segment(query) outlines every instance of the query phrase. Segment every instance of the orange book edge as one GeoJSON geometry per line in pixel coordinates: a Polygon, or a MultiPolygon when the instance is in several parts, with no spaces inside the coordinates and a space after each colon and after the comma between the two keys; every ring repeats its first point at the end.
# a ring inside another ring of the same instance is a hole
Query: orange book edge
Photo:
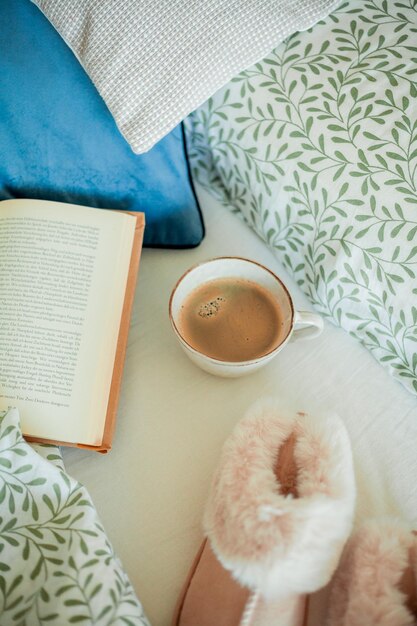
{"type": "Polygon", "coordinates": [[[36,443],[44,443],[54,445],[92,450],[102,453],[106,453],[111,449],[116,420],[118,403],[120,394],[123,370],[124,366],[130,322],[141,255],[145,223],[145,214],[140,212],[122,211],[136,217],[136,222],[126,286],[117,342],[114,363],[102,440],[100,446],[47,439],[23,435],[26,441],[36,443]]]}

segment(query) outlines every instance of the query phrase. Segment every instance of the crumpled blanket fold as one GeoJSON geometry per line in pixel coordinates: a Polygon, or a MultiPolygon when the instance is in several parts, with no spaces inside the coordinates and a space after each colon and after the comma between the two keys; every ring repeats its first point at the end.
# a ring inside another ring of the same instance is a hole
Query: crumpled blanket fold
{"type": "Polygon", "coordinates": [[[96,510],[86,489],[66,473],[59,448],[51,445],[30,445],[23,438],[20,427],[18,409],[11,408],[0,413],[0,622],[2,626],[36,626],[41,625],[60,626],[64,624],[150,626],[141,605],[120,562],[116,556],[101,524],[96,510]]]}

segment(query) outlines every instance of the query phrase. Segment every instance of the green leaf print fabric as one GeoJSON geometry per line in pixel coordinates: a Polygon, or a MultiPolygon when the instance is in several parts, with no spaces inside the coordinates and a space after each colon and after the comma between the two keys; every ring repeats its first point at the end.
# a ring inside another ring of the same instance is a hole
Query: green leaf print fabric
{"type": "Polygon", "coordinates": [[[354,0],[342,3],[334,13],[308,31],[291,36],[263,60],[235,78],[187,120],[189,148],[194,178],[244,217],[275,252],[317,309],[328,319],[361,341],[387,369],[413,393],[417,393],[417,8],[417,0],[354,0]]]}
{"type": "Polygon", "coordinates": [[[149,626],[141,605],[112,549],[86,489],[65,473],[59,449],[55,446],[30,446],[22,437],[17,409],[0,413],[0,626],[61,626],[75,624],[109,626],[149,626]]]}

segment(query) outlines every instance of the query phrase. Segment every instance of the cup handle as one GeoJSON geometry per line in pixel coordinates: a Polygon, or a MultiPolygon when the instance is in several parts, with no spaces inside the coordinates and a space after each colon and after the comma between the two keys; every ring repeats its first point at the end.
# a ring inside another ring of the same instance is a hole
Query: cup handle
{"type": "Polygon", "coordinates": [[[295,314],[294,327],[293,332],[291,337],[291,341],[295,341],[301,339],[312,339],[320,335],[323,329],[323,318],[318,314],[307,311],[296,311],[295,314]]]}

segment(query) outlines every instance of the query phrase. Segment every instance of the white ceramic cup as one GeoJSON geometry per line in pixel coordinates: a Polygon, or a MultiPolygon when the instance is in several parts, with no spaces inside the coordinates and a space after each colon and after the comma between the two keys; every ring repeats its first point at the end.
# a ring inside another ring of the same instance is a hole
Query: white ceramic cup
{"type": "Polygon", "coordinates": [[[192,361],[204,370],[212,374],[225,377],[237,377],[254,371],[270,362],[284,347],[290,340],[315,338],[323,331],[323,321],[321,316],[312,312],[296,311],[290,293],[284,284],[271,270],[256,262],[245,258],[235,257],[218,257],[199,264],[190,268],[177,282],[171,294],[169,302],[169,315],[172,326],[181,346],[192,361]],[[255,282],[268,290],[276,300],[283,316],[284,330],[283,337],[279,344],[268,353],[252,360],[233,362],[224,361],[208,356],[192,347],[184,338],[179,329],[179,316],[183,302],[193,290],[205,283],[220,278],[230,278],[243,279],[255,282]]]}

